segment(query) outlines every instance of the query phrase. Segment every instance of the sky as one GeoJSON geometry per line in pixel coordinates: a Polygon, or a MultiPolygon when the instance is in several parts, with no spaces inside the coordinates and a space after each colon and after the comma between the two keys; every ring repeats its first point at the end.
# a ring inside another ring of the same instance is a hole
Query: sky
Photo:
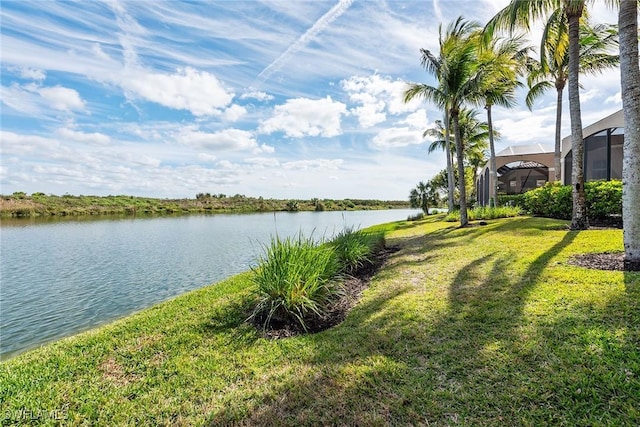
{"type": "MultiPolygon", "coordinates": [[[[431,140],[421,137],[443,115],[434,105],[418,100],[403,104],[403,93],[410,81],[435,85],[435,80],[420,66],[420,48],[438,52],[438,28],[461,16],[485,24],[508,0],[331,0],[231,1],[123,0],[103,1],[3,0],[0,4],[1,119],[0,136],[0,194],[19,191],[61,195],[128,195],[167,198],[192,198],[199,193],[290,199],[310,198],[404,200],[419,181],[427,181],[446,166],[444,152],[427,153],[431,140]]],[[[541,143],[553,146],[555,119],[555,93],[539,99],[531,112],[525,107],[521,90],[519,105],[509,111],[494,107],[493,120],[502,137],[496,143],[496,151],[512,145],[541,143]]],[[[593,77],[581,77],[582,120],[584,127],[621,108],[618,68],[593,77]]],[[[591,16],[595,22],[617,23],[617,12],[596,1],[591,16]]],[[[568,98],[565,90],[563,137],[569,134],[568,98]]],[[[533,45],[539,44],[539,30],[529,33],[533,45]]]]}

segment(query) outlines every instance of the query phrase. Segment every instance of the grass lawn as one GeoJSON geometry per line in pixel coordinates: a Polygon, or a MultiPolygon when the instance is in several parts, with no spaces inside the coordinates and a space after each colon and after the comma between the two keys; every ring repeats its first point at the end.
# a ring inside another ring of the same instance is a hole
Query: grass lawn
{"type": "Polygon", "coordinates": [[[376,275],[360,301],[341,325],[320,333],[280,340],[266,340],[244,321],[253,307],[248,273],[183,296],[107,326],[37,349],[0,364],[0,399],[3,424],[152,425],[449,425],[490,426],[503,425],[640,426],[640,273],[590,270],[566,263],[571,254],[622,250],[622,230],[565,231],[565,222],[538,218],[515,218],[489,221],[489,225],[458,229],[438,216],[415,222],[401,222],[385,225],[387,244],[400,247],[376,275]]]}

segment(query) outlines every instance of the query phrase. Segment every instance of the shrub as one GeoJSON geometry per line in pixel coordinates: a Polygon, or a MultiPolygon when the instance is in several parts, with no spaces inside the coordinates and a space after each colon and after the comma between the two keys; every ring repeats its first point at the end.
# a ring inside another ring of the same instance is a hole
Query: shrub
{"type": "Polygon", "coordinates": [[[407,221],[417,221],[423,219],[424,219],[425,215],[423,212],[419,212],[414,215],[410,215],[407,219],[407,221]]]}
{"type": "Polygon", "coordinates": [[[328,304],[341,294],[341,284],[336,280],[341,268],[332,246],[326,245],[318,245],[311,239],[301,235],[296,238],[274,238],[266,249],[266,256],[260,259],[257,267],[252,268],[258,303],[250,317],[262,321],[264,329],[279,323],[297,323],[306,331],[309,316],[324,317],[328,304]]]}
{"type": "Polygon", "coordinates": [[[594,181],[585,183],[585,196],[587,204],[587,214],[590,219],[601,219],[613,215],[622,215],[622,182],[619,180],[613,180],[611,181],[594,181]]]}
{"type": "Polygon", "coordinates": [[[536,189],[527,192],[523,194],[525,208],[530,214],[554,218],[565,219],[571,218],[572,210],[572,191],[571,186],[564,186],[557,182],[553,182],[545,185],[536,189]]]}
{"type": "MultiPolygon", "coordinates": [[[[571,219],[572,213],[572,187],[555,182],[524,193],[524,208],[533,215],[562,219],[571,219]]],[[[587,214],[590,219],[601,219],[613,215],[620,215],[622,211],[622,183],[618,180],[611,181],[591,181],[585,183],[585,196],[587,207],[587,214]]]]}
{"type": "Polygon", "coordinates": [[[512,194],[508,195],[498,195],[498,206],[519,206],[525,208],[524,194],[512,194]]]}
{"type": "Polygon", "coordinates": [[[383,233],[379,232],[373,232],[355,231],[349,226],[331,240],[330,245],[334,250],[342,271],[347,274],[353,274],[360,269],[374,262],[373,256],[376,252],[384,247],[384,240],[383,233]]]}

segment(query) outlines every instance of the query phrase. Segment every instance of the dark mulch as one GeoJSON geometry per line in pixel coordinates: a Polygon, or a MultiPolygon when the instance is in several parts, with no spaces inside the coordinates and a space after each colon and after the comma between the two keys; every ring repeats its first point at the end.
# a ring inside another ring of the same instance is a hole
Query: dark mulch
{"type": "Polygon", "coordinates": [[[592,253],[573,256],[569,260],[570,264],[592,269],[624,271],[625,270],[624,259],[624,253],[592,253]]]}
{"type": "Polygon", "coordinates": [[[327,315],[323,317],[311,317],[306,320],[306,332],[299,323],[294,321],[278,321],[272,320],[268,328],[264,329],[264,317],[257,316],[251,320],[255,327],[261,330],[265,338],[276,339],[291,337],[306,333],[316,333],[328,329],[341,323],[349,312],[361,298],[362,293],[369,285],[371,278],[384,264],[389,255],[399,250],[399,247],[386,247],[374,254],[373,263],[367,264],[343,280],[343,294],[328,307],[327,315]]]}
{"type": "Polygon", "coordinates": [[[612,215],[607,217],[595,219],[589,219],[590,228],[613,228],[622,229],[623,225],[622,216],[620,215],[612,215]]]}

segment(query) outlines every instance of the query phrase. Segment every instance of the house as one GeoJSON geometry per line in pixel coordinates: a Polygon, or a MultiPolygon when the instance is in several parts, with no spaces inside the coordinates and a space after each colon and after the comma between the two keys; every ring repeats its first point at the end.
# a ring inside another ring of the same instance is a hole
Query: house
{"type": "MultiPolygon", "coordinates": [[[[624,132],[624,119],[623,110],[620,110],[588,126],[583,129],[584,147],[584,181],[622,179],[622,167],[624,132]]],[[[562,140],[562,170],[563,184],[567,185],[571,184],[572,155],[570,134],[562,140]]]]}
{"type": "MultiPolygon", "coordinates": [[[[541,144],[510,146],[495,155],[498,175],[498,194],[518,194],[554,181],[554,150],[552,146],[541,144]]],[[[624,112],[620,110],[584,128],[583,135],[585,144],[584,153],[584,181],[621,179],[624,135],[624,112]]],[[[562,140],[561,163],[561,171],[562,183],[566,185],[571,184],[572,155],[570,134],[562,140]]],[[[478,205],[485,206],[489,205],[489,189],[492,184],[488,163],[479,174],[476,182],[478,205]]]]}
{"type": "MultiPolygon", "coordinates": [[[[497,186],[499,194],[519,194],[534,188],[542,186],[547,182],[555,181],[554,151],[552,146],[541,144],[533,144],[531,145],[521,145],[508,147],[496,154],[496,163],[498,179],[497,186]]],[[[489,190],[493,184],[489,171],[488,162],[478,175],[477,183],[477,200],[479,205],[486,207],[489,203],[489,190]]]]}

